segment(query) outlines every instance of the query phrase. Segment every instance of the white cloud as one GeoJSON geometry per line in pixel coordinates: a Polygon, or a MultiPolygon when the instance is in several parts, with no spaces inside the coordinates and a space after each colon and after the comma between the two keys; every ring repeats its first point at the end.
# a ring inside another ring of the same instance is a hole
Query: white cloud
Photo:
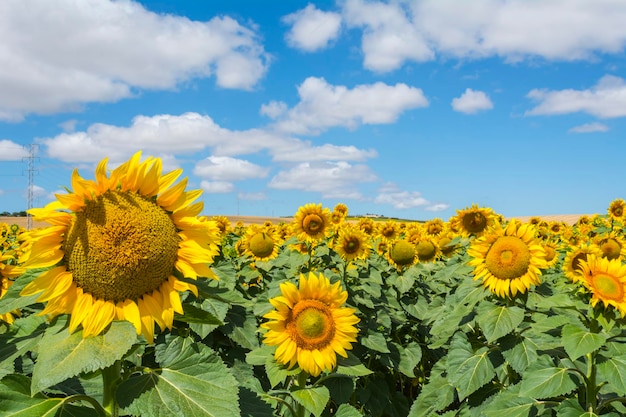
{"type": "Polygon", "coordinates": [[[275,119],[285,113],[288,107],[286,103],[278,101],[272,101],[267,104],[263,104],[260,110],[260,114],[265,115],[271,118],[271,119],[275,119]]]}
{"type": "Polygon", "coordinates": [[[326,48],[330,43],[338,37],[341,27],[341,15],[337,13],[320,11],[313,4],[309,4],[303,9],[283,17],[283,22],[292,26],[286,34],[285,38],[289,46],[309,52],[312,52],[326,48]]]}
{"type": "Polygon", "coordinates": [[[443,211],[449,208],[450,206],[447,204],[441,203],[437,203],[439,204],[434,204],[429,206],[424,209],[427,211],[436,212],[443,211]]]}
{"type": "Polygon", "coordinates": [[[594,122],[592,123],[588,123],[581,125],[573,127],[567,131],[570,133],[584,133],[601,132],[605,132],[609,130],[609,127],[601,123],[594,122]]]}
{"type": "Polygon", "coordinates": [[[28,113],[50,113],[77,109],[81,104],[91,102],[111,102],[132,96],[135,89],[171,89],[190,78],[215,76],[217,85],[226,88],[251,89],[266,72],[269,60],[254,30],[243,26],[228,16],[216,17],[206,22],[192,21],[184,17],[153,13],[134,1],[88,0],[78,2],[71,0],[60,0],[53,2],[26,0],[0,2],[0,38],[2,42],[0,57],[0,118],[6,120],[18,120],[28,113]]]}
{"type": "Polygon", "coordinates": [[[4,139],[0,139],[0,161],[20,161],[24,158],[29,156],[29,150],[25,147],[21,145],[10,140],[4,139]]]}
{"type": "Polygon", "coordinates": [[[324,78],[308,77],[298,88],[300,102],[286,113],[273,127],[279,131],[298,134],[316,134],[329,128],[340,126],[354,129],[361,124],[387,124],[395,122],[405,110],[428,106],[428,102],[421,89],[401,83],[392,86],[379,82],[367,85],[358,85],[351,89],[344,86],[331,85],[324,78]]]}
{"type": "Polygon", "coordinates": [[[245,193],[241,192],[237,194],[238,198],[242,200],[257,201],[266,200],[267,198],[266,194],[262,192],[249,193],[245,193]]]}
{"type": "Polygon", "coordinates": [[[228,193],[234,191],[235,188],[233,183],[222,181],[206,181],[202,180],[200,186],[202,190],[207,193],[213,193],[217,194],[222,193],[228,193]]]}
{"type": "Polygon", "coordinates": [[[528,115],[542,115],[565,114],[580,112],[587,113],[600,118],[613,118],[626,116],[626,81],[622,78],[610,75],[606,75],[600,79],[598,83],[590,89],[580,90],[569,89],[561,90],[533,89],[527,94],[528,98],[540,102],[537,106],[525,113],[528,115]]]}
{"type": "Polygon", "coordinates": [[[377,151],[373,149],[367,150],[362,150],[352,146],[341,146],[329,144],[325,144],[320,146],[307,146],[300,143],[297,147],[287,152],[280,152],[275,154],[273,159],[274,161],[289,162],[312,161],[363,161],[367,159],[373,158],[378,155],[377,151]]]}
{"type": "Polygon", "coordinates": [[[228,182],[259,178],[263,178],[267,176],[269,172],[269,168],[265,168],[245,160],[222,156],[211,156],[198,162],[193,171],[195,175],[215,181],[228,181],[228,182]]]}
{"type": "Polygon", "coordinates": [[[429,201],[423,198],[420,192],[400,191],[394,192],[382,192],[378,194],[374,200],[375,203],[380,204],[389,204],[398,209],[406,209],[424,206],[429,204],[429,201]]]}
{"type": "Polygon", "coordinates": [[[458,58],[478,58],[499,56],[510,62],[537,57],[549,60],[570,60],[587,59],[603,53],[621,53],[626,45],[626,26],[622,24],[626,19],[626,2],[611,0],[561,0],[539,1],[517,0],[476,0],[465,2],[453,0],[375,1],[349,0],[344,3],[342,14],[348,28],[362,28],[362,49],[365,67],[375,71],[390,71],[399,68],[407,61],[422,62],[432,60],[438,56],[458,58]]]}
{"type": "Polygon", "coordinates": [[[469,114],[473,114],[483,110],[488,110],[493,108],[493,104],[485,92],[472,90],[471,88],[467,88],[461,96],[453,99],[451,103],[452,106],[455,111],[469,114]]]}
{"type": "Polygon", "coordinates": [[[268,186],[271,188],[287,190],[300,190],[310,192],[320,192],[324,198],[363,199],[363,197],[357,189],[358,184],[375,181],[377,178],[366,165],[352,165],[344,161],[339,162],[311,163],[302,163],[288,170],[280,172],[272,178],[268,186]]]}
{"type": "Polygon", "coordinates": [[[90,126],[84,131],[60,134],[52,138],[43,138],[38,141],[46,147],[47,155],[65,162],[78,163],[94,163],[107,156],[112,161],[123,161],[139,149],[143,150],[145,154],[150,154],[175,162],[173,154],[195,154],[209,148],[215,156],[233,156],[251,154],[266,150],[272,155],[274,161],[298,162],[324,158],[333,160],[360,161],[377,156],[375,150],[361,150],[353,146],[338,146],[327,144],[313,147],[310,142],[287,137],[282,134],[262,129],[252,129],[244,131],[233,131],[220,127],[209,117],[194,113],[185,113],[181,115],[166,114],[151,116],[136,116],[129,127],[97,123],[90,126]]]}

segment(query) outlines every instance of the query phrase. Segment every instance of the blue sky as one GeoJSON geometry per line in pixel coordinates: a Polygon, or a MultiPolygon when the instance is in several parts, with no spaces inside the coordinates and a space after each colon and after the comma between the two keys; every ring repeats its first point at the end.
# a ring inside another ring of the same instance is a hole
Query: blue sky
{"type": "Polygon", "coordinates": [[[626,109],[626,1],[606,0],[340,1],[207,1],[5,0],[0,7],[0,212],[27,209],[29,149],[34,148],[33,207],[43,206],[69,185],[72,169],[91,179],[96,162],[108,156],[112,168],[138,150],[162,158],[167,169],[182,167],[192,189],[204,189],[205,215],[292,216],[302,204],[320,203],[329,208],[342,201],[353,215],[372,213],[408,219],[446,218],[475,203],[507,216],[604,213],[612,200],[626,197],[625,155],[626,109]]]}

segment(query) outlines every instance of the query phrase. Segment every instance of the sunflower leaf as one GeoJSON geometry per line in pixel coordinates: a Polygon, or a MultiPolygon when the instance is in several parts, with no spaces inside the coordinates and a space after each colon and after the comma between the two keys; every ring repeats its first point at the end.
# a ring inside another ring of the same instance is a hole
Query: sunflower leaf
{"type": "Polygon", "coordinates": [[[477,312],[477,320],[488,342],[490,343],[509,333],[517,327],[524,320],[524,310],[515,306],[498,306],[490,302],[483,301],[478,307],[477,312]]]}
{"type": "Polygon", "coordinates": [[[236,417],[240,415],[237,381],[216,353],[207,346],[196,343],[190,338],[168,337],[165,344],[158,344],[156,350],[156,359],[161,367],[141,375],[132,377],[122,383],[117,390],[118,403],[125,413],[147,417],[191,416],[200,417],[236,417]]]}
{"type": "Polygon", "coordinates": [[[121,359],[131,348],[137,339],[135,328],[130,322],[122,321],[113,321],[107,332],[101,335],[83,338],[81,330],[70,335],[64,324],[64,320],[59,320],[55,326],[48,328],[40,343],[46,349],[41,349],[33,370],[33,380],[30,393],[36,393],[81,373],[95,371],[110,366],[117,360],[121,359]]]}
{"type": "Polygon", "coordinates": [[[0,335],[0,378],[14,371],[14,360],[31,350],[35,349],[46,328],[45,322],[45,318],[36,315],[32,315],[27,317],[18,319],[12,325],[9,332],[0,335]]]}
{"type": "Polygon", "coordinates": [[[475,353],[464,332],[457,332],[451,342],[447,362],[448,379],[458,390],[460,399],[464,399],[490,381],[496,375],[495,370],[488,356],[489,352],[487,348],[481,348],[475,353]]]}
{"type": "Polygon", "coordinates": [[[607,381],[619,396],[626,396],[626,355],[619,355],[621,356],[612,357],[602,362],[598,361],[598,376],[599,374],[598,382],[607,381]]]}
{"type": "Polygon", "coordinates": [[[13,283],[3,295],[0,299],[0,314],[10,313],[15,310],[31,305],[35,303],[40,294],[35,294],[28,296],[20,296],[21,291],[25,287],[39,275],[43,271],[40,269],[28,271],[13,282],[13,283]]]}
{"type": "Polygon", "coordinates": [[[300,389],[291,393],[292,397],[308,411],[312,413],[314,416],[319,417],[324,410],[330,398],[329,390],[323,386],[321,387],[300,389]]]}
{"type": "Polygon", "coordinates": [[[567,394],[576,388],[576,384],[573,380],[568,369],[555,367],[549,367],[543,369],[527,372],[522,380],[520,390],[520,395],[524,397],[529,397],[539,399],[548,398],[567,394]]]}
{"type": "Polygon", "coordinates": [[[335,414],[335,417],[362,417],[362,415],[357,409],[352,406],[348,404],[341,404],[337,410],[335,414]]]}
{"type": "Polygon", "coordinates": [[[570,358],[573,360],[592,352],[603,346],[607,339],[607,335],[600,333],[594,333],[590,332],[585,329],[575,325],[568,324],[563,327],[561,339],[562,340],[562,344],[570,358]]]}

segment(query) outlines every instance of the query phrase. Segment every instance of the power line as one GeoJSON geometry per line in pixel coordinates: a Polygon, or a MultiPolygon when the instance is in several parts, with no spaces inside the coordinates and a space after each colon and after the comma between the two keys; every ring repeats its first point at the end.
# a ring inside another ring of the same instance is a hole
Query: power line
{"type": "Polygon", "coordinates": [[[32,230],[32,217],[29,212],[33,207],[34,183],[34,174],[36,171],[34,165],[36,157],[35,158],[35,153],[38,147],[38,144],[30,144],[28,157],[21,158],[22,160],[27,159],[28,163],[28,170],[27,168],[28,176],[27,201],[27,230],[32,230]]]}

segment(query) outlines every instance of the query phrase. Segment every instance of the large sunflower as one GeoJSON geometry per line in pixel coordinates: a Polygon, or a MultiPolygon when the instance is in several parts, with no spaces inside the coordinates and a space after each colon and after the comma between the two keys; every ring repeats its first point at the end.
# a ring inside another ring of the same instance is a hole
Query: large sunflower
{"type": "Polygon", "coordinates": [[[514,296],[518,293],[524,293],[529,290],[531,285],[536,285],[540,283],[541,269],[546,268],[545,251],[540,241],[536,238],[535,227],[527,223],[523,224],[516,221],[510,221],[506,227],[496,227],[492,229],[473,241],[467,252],[471,258],[468,265],[474,266],[474,279],[482,279],[483,285],[491,291],[500,297],[514,296]]]}
{"type": "Polygon", "coordinates": [[[405,239],[399,239],[388,244],[388,249],[385,255],[390,264],[394,266],[399,272],[409,268],[420,261],[416,250],[416,245],[405,239]]]}
{"type": "Polygon", "coordinates": [[[595,307],[598,302],[602,301],[605,307],[612,306],[619,310],[622,316],[626,316],[626,266],[618,259],[609,259],[591,254],[586,260],[581,262],[582,276],[583,276],[582,283],[592,292],[592,297],[590,301],[591,305],[595,307]]]}
{"type": "Polygon", "coordinates": [[[83,329],[83,336],[98,335],[114,320],[127,320],[133,324],[138,334],[143,334],[149,342],[153,342],[155,322],[161,330],[172,327],[174,313],[183,313],[179,292],[187,290],[197,293],[196,286],[179,280],[177,275],[195,279],[199,276],[217,278],[209,267],[218,250],[219,231],[214,222],[196,217],[203,208],[202,202],[192,203],[200,196],[201,191],[185,191],[186,178],[174,184],[183,171],[179,169],[162,175],[162,161],[149,156],[144,162],[140,162],[141,152],[137,152],[126,162],[107,175],[107,159],[100,161],[95,172],[95,180],[84,180],[75,169],[72,176],[72,191],[68,194],[56,194],[57,200],[42,208],[29,210],[35,220],[49,222],[52,226],[31,232],[32,248],[24,266],[28,268],[49,268],[22,290],[21,295],[41,294],[37,301],[48,303],[40,314],[52,317],[66,313],[71,314],[69,331],[73,332],[81,325],[83,329]]]}
{"type": "Polygon", "coordinates": [[[301,241],[313,242],[321,240],[325,238],[327,230],[330,226],[331,222],[331,214],[329,208],[323,208],[321,204],[314,204],[310,203],[300,207],[297,212],[293,221],[294,232],[301,241]]]}
{"type": "Polygon", "coordinates": [[[595,255],[599,257],[602,253],[598,246],[592,244],[588,241],[587,241],[579,245],[574,245],[567,248],[562,268],[565,276],[573,282],[579,281],[582,277],[582,262],[587,260],[590,255],[595,255]]]}
{"type": "Polygon", "coordinates": [[[264,336],[264,343],[270,346],[276,346],[275,359],[291,368],[297,363],[301,369],[313,376],[317,376],[323,371],[332,371],[336,365],[336,354],[347,357],[346,351],[352,348],[351,342],[356,342],[357,329],[353,326],[360,321],[354,313],[354,309],[341,306],[346,302],[348,294],[341,287],[339,282],[331,284],[329,279],[320,274],[309,273],[308,277],[304,275],[300,275],[299,288],[290,282],[281,283],[280,287],[282,295],[269,300],[276,309],[263,316],[270,321],[261,324],[262,328],[269,329],[264,336]]]}
{"type": "Polygon", "coordinates": [[[351,224],[344,224],[339,230],[338,236],[333,246],[334,249],[344,261],[349,262],[358,259],[367,259],[371,250],[371,244],[369,236],[366,233],[356,226],[351,224]]]}
{"type": "Polygon", "coordinates": [[[272,227],[257,225],[249,225],[242,240],[242,244],[244,249],[244,253],[257,261],[268,261],[277,257],[279,252],[280,240],[279,236],[272,227]]]}

